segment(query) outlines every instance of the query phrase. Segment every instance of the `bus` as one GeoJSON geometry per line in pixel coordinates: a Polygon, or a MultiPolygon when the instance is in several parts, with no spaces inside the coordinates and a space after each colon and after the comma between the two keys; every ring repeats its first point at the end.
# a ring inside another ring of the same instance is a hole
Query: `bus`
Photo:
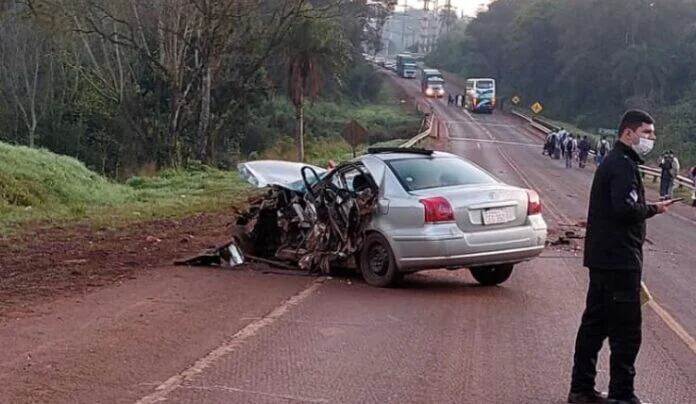
{"type": "Polygon", "coordinates": [[[415,78],[417,69],[415,59],[409,54],[400,54],[396,56],[396,71],[398,76],[405,78],[415,78]]]}
{"type": "Polygon", "coordinates": [[[439,98],[444,96],[445,92],[444,86],[445,82],[443,77],[439,70],[435,69],[421,69],[421,89],[422,93],[429,97],[435,97],[439,98]]]}
{"type": "Polygon", "coordinates": [[[481,112],[492,113],[495,108],[496,101],[495,84],[495,80],[491,78],[469,78],[466,83],[465,103],[464,107],[471,112],[481,112]]]}

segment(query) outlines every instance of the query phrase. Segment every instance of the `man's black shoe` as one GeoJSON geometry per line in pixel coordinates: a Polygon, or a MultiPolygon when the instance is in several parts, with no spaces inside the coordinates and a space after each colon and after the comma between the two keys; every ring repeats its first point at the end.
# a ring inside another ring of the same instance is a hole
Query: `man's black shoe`
{"type": "Polygon", "coordinates": [[[605,404],[606,400],[605,396],[600,393],[601,392],[593,391],[589,393],[575,393],[571,392],[568,397],[568,404],[605,404]]]}
{"type": "Polygon", "coordinates": [[[634,396],[632,398],[628,399],[615,399],[613,398],[606,401],[607,404],[643,404],[643,400],[642,402],[638,397],[634,396]]]}

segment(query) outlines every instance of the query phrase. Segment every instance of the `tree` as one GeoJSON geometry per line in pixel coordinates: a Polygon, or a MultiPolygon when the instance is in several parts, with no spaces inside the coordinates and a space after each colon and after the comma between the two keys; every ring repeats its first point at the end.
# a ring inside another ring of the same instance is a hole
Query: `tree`
{"type": "Polygon", "coordinates": [[[318,95],[323,73],[331,74],[337,76],[347,63],[349,46],[345,39],[336,19],[309,15],[296,23],[288,36],[285,48],[288,70],[287,75],[288,95],[295,108],[296,116],[296,144],[297,152],[296,157],[298,161],[304,161],[304,106],[307,95],[313,98],[318,95]]]}
{"type": "Polygon", "coordinates": [[[48,106],[41,97],[48,92],[41,91],[43,86],[50,85],[44,81],[48,76],[45,71],[47,53],[46,44],[47,40],[43,32],[21,21],[20,12],[19,8],[14,12],[10,12],[0,25],[0,73],[3,83],[0,88],[5,95],[12,99],[16,108],[21,112],[21,117],[27,132],[27,145],[34,148],[36,135],[37,125],[48,106]]]}

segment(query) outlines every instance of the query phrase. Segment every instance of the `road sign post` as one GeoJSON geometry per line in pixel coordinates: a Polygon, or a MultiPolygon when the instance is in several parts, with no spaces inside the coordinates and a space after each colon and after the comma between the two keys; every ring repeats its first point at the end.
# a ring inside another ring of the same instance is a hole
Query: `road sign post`
{"type": "Polygon", "coordinates": [[[368,134],[367,130],[363,127],[362,127],[357,121],[353,120],[345,126],[341,134],[343,138],[352,148],[353,157],[356,157],[356,150],[357,146],[363,143],[366,143],[368,139],[368,134]]]}

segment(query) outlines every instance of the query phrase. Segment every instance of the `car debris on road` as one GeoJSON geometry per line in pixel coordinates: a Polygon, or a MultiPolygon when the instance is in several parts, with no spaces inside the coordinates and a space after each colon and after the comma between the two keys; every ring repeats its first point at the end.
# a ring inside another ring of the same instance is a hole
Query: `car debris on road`
{"type": "MultiPolygon", "coordinates": [[[[269,186],[267,192],[250,198],[247,210],[238,213],[233,226],[233,238],[225,244],[210,249],[196,256],[177,261],[180,265],[219,265],[227,261],[232,267],[243,262],[242,254],[249,260],[263,262],[289,269],[295,269],[294,262],[301,269],[312,273],[329,274],[333,265],[346,264],[362,246],[365,228],[376,205],[378,188],[368,175],[361,176],[365,184],[354,184],[354,191],[338,187],[331,181],[321,181],[321,175],[327,172],[317,167],[302,164],[298,166],[302,173],[303,183],[259,180],[258,177],[250,182],[269,186]]],[[[365,169],[349,162],[339,165],[336,169],[355,169],[361,171],[365,169]]],[[[252,175],[249,166],[240,165],[240,173],[249,180],[252,175]]]]}

